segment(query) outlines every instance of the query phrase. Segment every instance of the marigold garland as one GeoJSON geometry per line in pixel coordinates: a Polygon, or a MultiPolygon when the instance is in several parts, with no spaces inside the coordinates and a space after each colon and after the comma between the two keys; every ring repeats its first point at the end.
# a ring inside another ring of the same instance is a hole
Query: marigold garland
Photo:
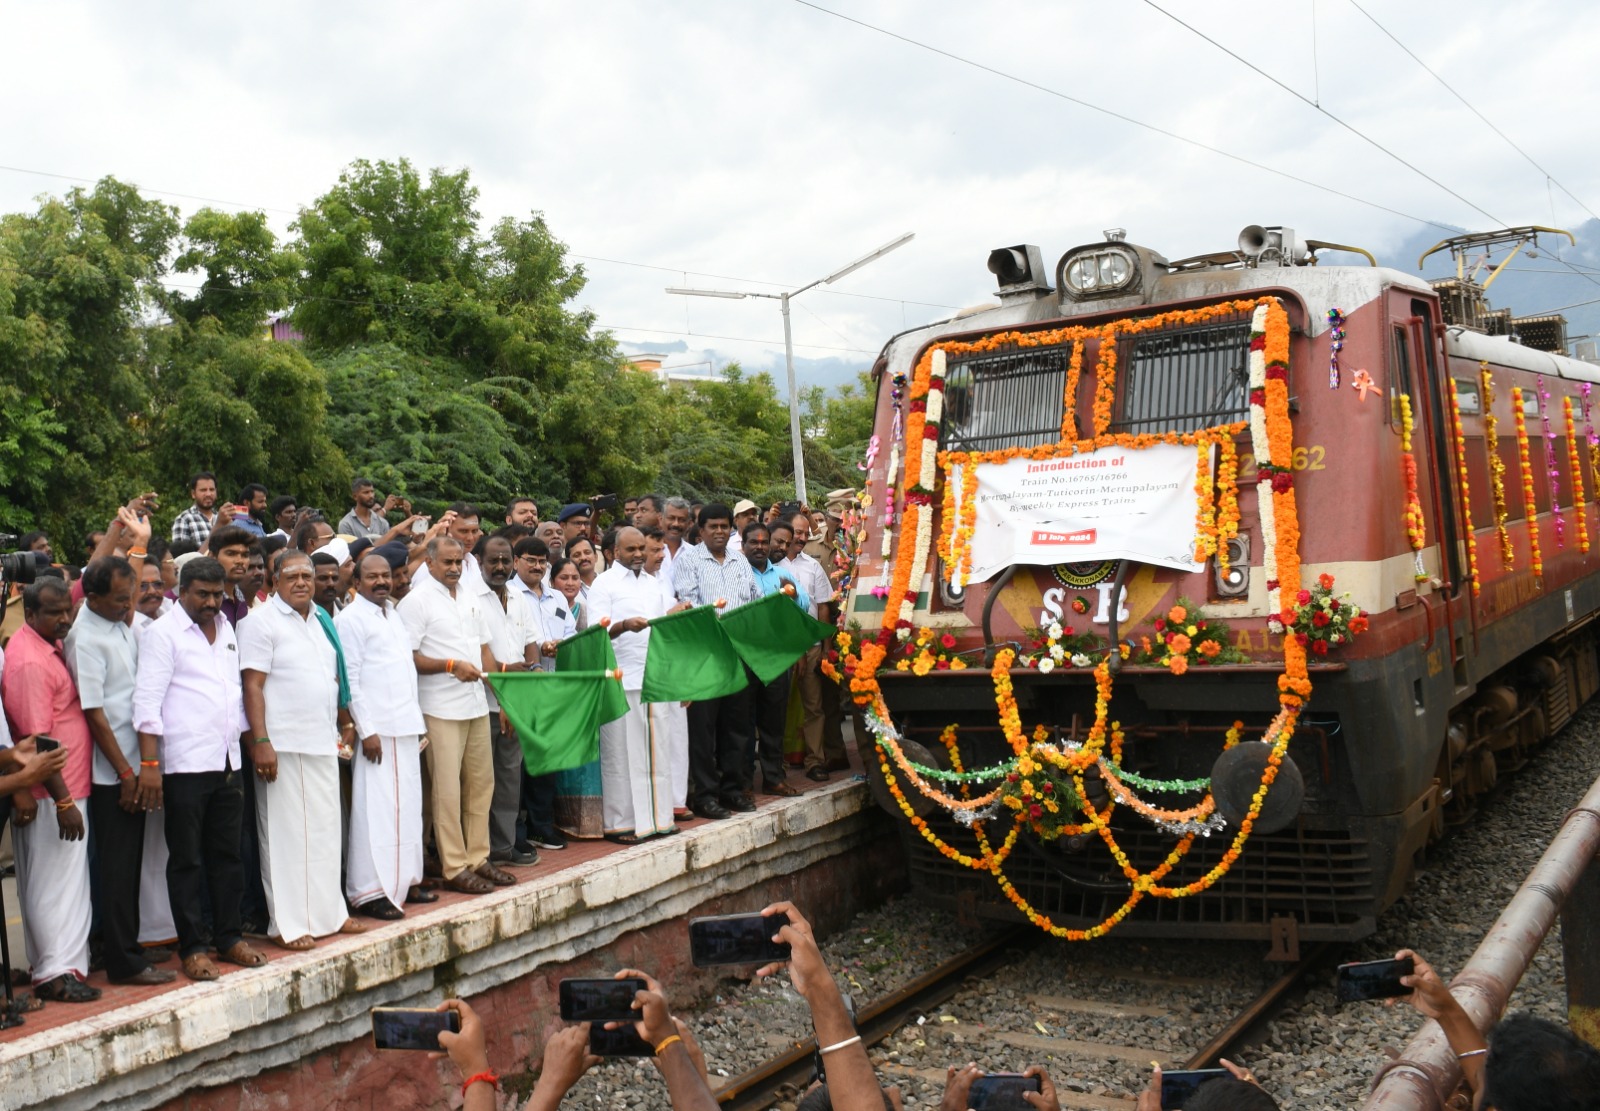
{"type": "Polygon", "coordinates": [[[1585,554],[1590,550],[1584,492],[1582,467],[1579,452],[1572,400],[1569,395],[1563,397],[1563,408],[1566,419],[1568,454],[1573,486],[1573,503],[1575,510],[1577,535],[1580,552],[1585,554]]]}
{"type": "Polygon", "coordinates": [[[1425,581],[1427,577],[1421,562],[1421,553],[1426,543],[1425,522],[1418,490],[1418,471],[1416,461],[1411,449],[1411,442],[1414,426],[1411,402],[1408,394],[1402,392],[1399,396],[1401,420],[1401,441],[1405,502],[1402,515],[1409,543],[1415,554],[1415,576],[1418,582],[1425,581]]]}
{"type": "MultiPolygon", "coordinates": [[[[1115,389],[1116,338],[1176,323],[1194,323],[1253,308],[1252,332],[1251,433],[1261,475],[1264,558],[1272,563],[1269,593],[1276,611],[1281,588],[1299,592],[1299,525],[1291,467],[1293,440],[1288,403],[1289,324],[1286,311],[1275,298],[1265,297],[1109,324],[1097,329],[1060,329],[1053,332],[1001,333],[974,342],[940,344],[940,355],[992,350],[1006,345],[1039,346],[1094,337],[1099,340],[1093,439],[1042,449],[1066,454],[1112,444],[1139,449],[1163,441],[1198,445],[1202,438],[1233,437],[1246,423],[1177,436],[1110,436],[1108,432],[1115,389]]],[[[1101,814],[1091,803],[1082,778],[1112,740],[1113,751],[1120,747],[1120,729],[1108,728],[1111,681],[1107,659],[1096,668],[1096,716],[1082,747],[1065,753],[1031,741],[1023,731],[1010,677],[1013,650],[997,653],[993,675],[1000,724],[1018,757],[1034,753],[1072,774],[1086,828],[1094,828],[1132,885],[1126,902],[1099,924],[1082,930],[1059,927],[1031,906],[1005,875],[980,823],[974,822],[981,855],[975,858],[944,846],[940,852],[970,867],[989,869],[1009,899],[1036,925],[1054,935],[1078,941],[1101,936],[1126,917],[1147,893],[1175,899],[1208,889],[1228,871],[1248,838],[1289,743],[1300,709],[1311,691],[1303,647],[1285,637],[1285,666],[1278,680],[1280,709],[1263,738],[1272,745],[1262,780],[1227,852],[1219,863],[1199,879],[1177,888],[1160,884],[1188,852],[1197,833],[1189,831],[1151,873],[1138,872],[1119,845],[1109,823],[1114,802],[1101,814]]],[[[937,452],[937,401],[929,402],[934,360],[931,350],[918,361],[911,383],[912,408],[906,425],[905,516],[886,599],[884,622],[876,637],[845,658],[854,700],[866,706],[875,732],[893,734],[877,675],[893,639],[909,637],[916,598],[911,577],[922,573],[932,542],[930,456],[946,467],[947,482],[952,463],[981,461],[937,452]],[[934,408],[933,427],[925,435],[928,408],[934,408]]],[[[958,561],[960,525],[941,540],[942,550],[958,561]]],[[[936,846],[944,844],[922,825],[897,793],[915,826],[936,846]]],[[[894,789],[889,755],[882,755],[879,764],[894,789]]],[[[1013,844],[1020,821],[1006,844],[1013,844]]]]}
{"type": "Polygon", "coordinates": [[[1494,520],[1504,570],[1512,570],[1514,563],[1514,548],[1507,528],[1508,512],[1504,481],[1505,465],[1499,451],[1497,432],[1497,419],[1493,411],[1494,396],[1492,374],[1485,360],[1480,365],[1480,377],[1491,492],[1494,511],[1494,520]]]}
{"type": "Polygon", "coordinates": [[[1560,502],[1559,475],[1559,455],[1555,446],[1556,434],[1551,425],[1548,409],[1551,395],[1546,387],[1543,374],[1536,377],[1537,407],[1542,425],[1545,442],[1545,457],[1555,538],[1558,548],[1565,548],[1565,518],[1560,502]]]}
{"type": "Polygon", "coordinates": [[[1212,474],[1211,463],[1212,448],[1209,441],[1202,441],[1197,444],[1195,491],[1197,502],[1195,552],[1194,558],[1198,562],[1203,562],[1218,551],[1216,484],[1216,476],[1212,474]]]}
{"type": "Polygon", "coordinates": [[[1520,388],[1513,387],[1511,393],[1514,425],[1519,457],[1519,466],[1524,503],[1524,514],[1530,550],[1530,565],[1536,579],[1542,579],[1543,571],[1534,479],[1525,420],[1523,396],[1520,388]]]}
{"type": "Polygon", "coordinates": [[[1083,339],[1074,339],[1064,388],[1061,438],[1064,443],[1078,440],[1076,416],[1077,398],[1085,346],[1083,339]]]}
{"type": "MultiPolygon", "coordinates": [[[[1450,378],[1450,401],[1453,438],[1462,503],[1462,517],[1466,524],[1465,534],[1467,553],[1470,589],[1473,596],[1477,596],[1480,592],[1475,531],[1472,524],[1471,503],[1465,442],[1455,379],[1450,378]]],[[[1571,415],[1569,406],[1568,410],[1569,424],[1571,415]]]]}
{"type": "Polygon", "coordinates": [[[1216,561],[1219,574],[1226,577],[1229,566],[1229,542],[1237,537],[1240,521],[1240,513],[1238,505],[1238,457],[1236,444],[1232,434],[1220,438],[1221,454],[1217,480],[1219,499],[1216,528],[1217,542],[1216,561]]]}

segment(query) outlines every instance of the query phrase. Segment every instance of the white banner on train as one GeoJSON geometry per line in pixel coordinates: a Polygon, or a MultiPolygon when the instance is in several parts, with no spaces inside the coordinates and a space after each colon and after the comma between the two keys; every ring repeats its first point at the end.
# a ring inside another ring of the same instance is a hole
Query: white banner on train
{"type": "MultiPolygon", "coordinates": [[[[1035,460],[1020,456],[1003,463],[979,463],[970,581],[986,581],[1009,565],[1042,565],[1127,559],[1188,572],[1200,571],[1203,565],[1194,559],[1197,451],[1193,446],[1158,444],[1141,450],[1107,447],[1061,459],[1035,460]]],[[[949,474],[961,513],[962,463],[949,474]]]]}

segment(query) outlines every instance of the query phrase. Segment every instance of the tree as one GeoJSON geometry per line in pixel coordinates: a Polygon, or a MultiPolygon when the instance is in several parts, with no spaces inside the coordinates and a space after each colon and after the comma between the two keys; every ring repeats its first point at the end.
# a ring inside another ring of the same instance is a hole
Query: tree
{"type": "Polygon", "coordinates": [[[301,261],[295,253],[280,249],[263,212],[222,213],[206,207],[197,212],[183,226],[186,248],[177,258],[172,267],[180,273],[204,272],[205,280],[199,292],[190,298],[174,292],[166,305],[174,317],[194,325],[207,318],[215,319],[226,333],[240,337],[258,334],[268,314],[288,308],[299,284],[301,261]]]}
{"type": "Polygon", "coordinates": [[[803,442],[809,490],[814,500],[826,490],[860,485],[863,476],[857,466],[864,456],[873,431],[877,389],[869,372],[862,371],[854,383],[846,383],[831,394],[818,385],[808,388],[802,393],[802,424],[805,435],[803,442]]]}
{"type": "Polygon", "coordinates": [[[135,485],[149,481],[148,467],[136,450],[150,394],[143,368],[140,315],[155,289],[177,229],[176,212],[108,176],[91,189],[73,188],[64,197],[44,199],[36,212],[0,216],[0,364],[7,369],[0,381],[0,524],[14,532],[37,526],[62,536],[79,536],[91,524],[102,524],[135,485]]]}

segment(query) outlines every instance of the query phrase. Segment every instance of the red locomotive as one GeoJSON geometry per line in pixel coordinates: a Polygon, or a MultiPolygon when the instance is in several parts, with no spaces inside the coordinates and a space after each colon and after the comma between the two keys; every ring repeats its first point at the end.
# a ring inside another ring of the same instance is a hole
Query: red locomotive
{"type": "MultiPolygon", "coordinates": [[[[1560,318],[1520,320],[1489,310],[1472,275],[1432,284],[1393,269],[1319,261],[1335,245],[1301,240],[1291,229],[1250,227],[1235,251],[1172,262],[1115,234],[1066,253],[1049,276],[1034,246],[993,253],[1000,304],[894,337],[878,359],[876,432],[838,667],[868,710],[863,748],[874,791],[900,823],[918,894],[977,914],[1014,916],[1013,903],[1056,932],[1345,939],[1363,936],[1406,887],[1419,853],[1600,687],[1591,623],[1600,606],[1597,440],[1589,392],[1600,367],[1565,356],[1560,318]],[[1279,761],[1263,756],[1286,736],[1279,761]]],[[[1525,228],[1445,242],[1452,251],[1523,243],[1554,229],[1525,228]]]]}

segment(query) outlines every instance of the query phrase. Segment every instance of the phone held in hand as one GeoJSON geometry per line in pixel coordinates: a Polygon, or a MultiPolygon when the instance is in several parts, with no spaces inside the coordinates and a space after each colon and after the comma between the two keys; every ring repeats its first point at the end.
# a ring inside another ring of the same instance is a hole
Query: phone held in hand
{"type": "Polygon", "coordinates": [[[654,1057],[654,1048],[640,1036],[632,1024],[611,1030],[605,1029],[605,1023],[596,1021],[590,1023],[589,1051],[597,1057],[654,1057]]]}
{"type": "Polygon", "coordinates": [[[460,1033],[460,1014],[453,1010],[440,1011],[425,1009],[379,1007],[371,1011],[375,1047],[380,1050],[441,1051],[439,1036],[442,1032],[460,1033]]]}
{"type": "Polygon", "coordinates": [[[614,979],[593,979],[572,978],[561,980],[558,985],[560,1017],[569,1022],[586,1021],[603,1023],[610,1021],[636,1020],[638,1015],[633,1006],[637,993],[646,989],[646,982],[640,978],[614,979]]]}
{"type": "Polygon", "coordinates": [[[765,916],[758,913],[747,913],[695,918],[689,922],[689,935],[692,963],[697,967],[758,964],[789,960],[790,945],[770,940],[789,922],[784,914],[765,916]]]}
{"type": "Polygon", "coordinates": [[[1400,977],[1412,975],[1415,971],[1413,958],[1404,958],[1342,964],[1336,970],[1336,1000],[1341,1003],[1372,1000],[1409,995],[1413,990],[1400,982],[1400,977]]]}
{"type": "Polygon", "coordinates": [[[40,734],[35,736],[35,751],[41,753],[49,752],[59,749],[62,743],[57,739],[47,735],[40,734]]]}
{"type": "Polygon", "coordinates": [[[1195,1094],[1203,1083],[1232,1075],[1226,1069],[1220,1068],[1163,1071],[1161,1079],[1160,1107],[1165,1111],[1178,1111],[1195,1094]]]}
{"type": "Polygon", "coordinates": [[[1031,1104],[1022,1097],[1025,1092],[1041,1093],[1041,1080],[1036,1076],[1026,1076],[1016,1073],[988,1073],[973,1080],[969,1092],[967,1106],[970,1111],[1035,1111],[1031,1104]]]}

